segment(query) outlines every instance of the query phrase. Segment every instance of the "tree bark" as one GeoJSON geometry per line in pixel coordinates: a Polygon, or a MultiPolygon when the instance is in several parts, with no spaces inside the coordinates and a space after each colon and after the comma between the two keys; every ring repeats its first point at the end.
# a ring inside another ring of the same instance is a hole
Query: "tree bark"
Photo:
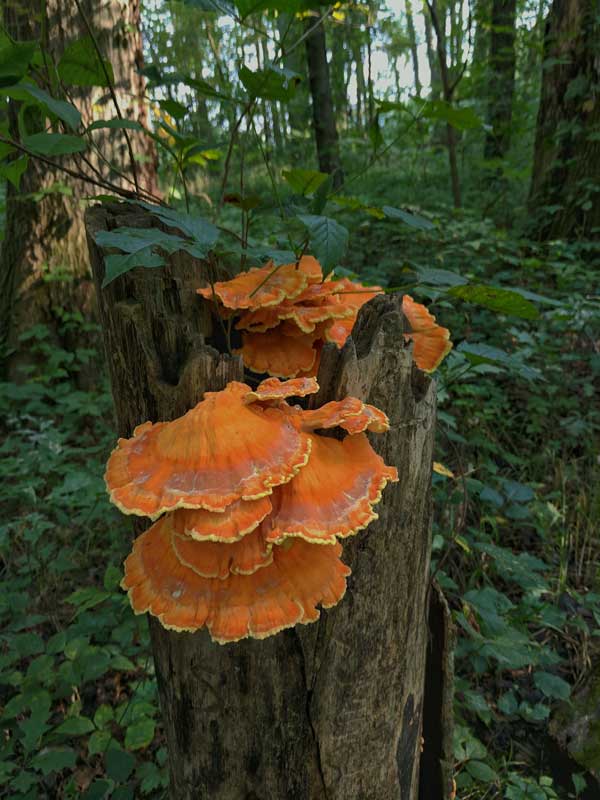
{"type": "Polygon", "coordinates": [[[426,0],[423,9],[425,34],[428,62],[430,70],[430,99],[438,99],[441,93],[441,79],[439,67],[439,63],[433,41],[433,33],[430,15],[426,7],[426,0]]]}
{"type": "MultiPolygon", "coordinates": [[[[422,89],[420,78],[416,34],[414,23],[411,0],[405,0],[405,9],[407,21],[407,31],[409,42],[414,76],[416,96],[420,97],[422,89]]],[[[397,88],[397,94],[400,94],[397,88]]]]}
{"type": "MultiPolygon", "coordinates": [[[[306,38],[306,48],[316,144],[320,171],[332,174],[334,188],[339,188],[343,182],[343,175],[340,158],[338,137],[331,90],[326,48],[325,30],[323,24],[318,24],[306,38]]],[[[314,19],[309,17],[306,21],[306,31],[314,27],[314,19]]]]}
{"type": "Polygon", "coordinates": [[[484,153],[486,159],[504,158],[510,147],[516,59],[515,45],[516,33],[516,0],[492,0],[492,24],[488,70],[488,104],[487,121],[490,128],[486,134],[484,153]]]}
{"type": "MultiPolygon", "coordinates": [[[[446,103],[451,104],[456,86],[456,81],[452,84],[447,63],[446,42],[444,32],[440,22],[436,0],[426,0],[431,18],[431,22],[436,35],[438,60],[444,99],[446,103]]],[[[447,122],[446,127],[446,137],[453,202],[455,208],[460,208],[462,204],[459,172],[458,167],[456,130],[447,122]]]]}
{"type": "MultiPolygon", "coordinates": [[[[177,800],[360,800],[417,800],[426,660],[431,508],[430,487],[436,391],[430,379],[412,367],[410,350],[403,346],[403,320],[398,297],[380,296],[363,308],[355,333],[341,352],[328,345],[323,352],[317,404],[351,393],[386,410],[392,423],[389,433],[374,438],[373,445],[388,463],[399,466],[400,482],[387,488],[375,523],[344,546],[344,560],[353,568],[346,596],[336,608],[323,612],[318,623],[289,630],[262,641],[246,640],[222,647],[211,642],[205,631],[189,634],[170,632],[151,619],[150,628],[170,762],[171,797],[177,800]]],[[[163,271],[136,269],[100,290],[104,271],[103,256],[93,241],[96,232],[122,225],[150,225],[147,214],[122,207],[97,208],[88,211],[88,235],[120,436],[128,436],[142,420],[171,420],[198,402],[205,390],[221,389],[230,380],[243,378],[241,362],[212,348],[209,305],[199,302],[195,290],[207,266],[177,255],[163,271]]],[[[146,526],[138,520],[137,534],[146,526]]]]}
{"type": "MultiPolygon", "coordinates": [[[[58,332],[65,312],[92,316],[93,296],[83,221],[84,198],[98,190],[32,159],[22,177],[18,192],[10,183],[7,188],[5,236],[0,257],[0,372],[14,377],[20,356],[5,357],[7,350],[18,350],[19,335],[37,322],[49,325],[57,340],[69,349],[77,343],[62,339],[58,332]],[[55,191],[58,185],[66,186],[69,193],[55,191]]],[[[147,110],[144,100],[145,80],[139,71],[143,63],[138,2],[123,4],[115,0],[100,5],[92,0],[82,0],[82,5],[104,55],[113,65],[116,94],[124,116],[145,123],[147,110]]],[[[57,63],[67,44],[87,36],[87,29],[74,3],[66,0],[48,0],[46,6],[48,19],[46,49],[57,63]]],[[[111,163],[106,163],[90,150],[87,156],[103,176],[128,189],[134,189],[131,165],[124,133],[114,130],[100,130],[93,133],[94,141],[111,163]]],[[[112,118],[118,116],[106,88],[72,89],[74,103],[81,112],[84,125],[99,117],[112,118]]],[[[139,158],[135,166],[140,184],[152,190],[156,184],[155,148],[149,137],[135,131],[128,131],[134,152],[139,158]]],[[[31,14],[31,4],[5,4],[5,22],[9,33],[15,40],[27,40],[41,35],[31,14]]],[[[17,110],[13,103],[12,112],[15,134],[17,110]]]]}
{"type": "Polygon", "coordinates": [[[554,0],[547,20],[544,47],[544,68],[534,151],[534,162],[529,202],[532,212],[543,212],[543,206],[559,207],[550,215],[541,213],[537,215],[536,234],[540,239],[589,237],[598,236],[600,228],[600,140],[598,133],[600,126],[600,21],[598,0],[554,0]]]}

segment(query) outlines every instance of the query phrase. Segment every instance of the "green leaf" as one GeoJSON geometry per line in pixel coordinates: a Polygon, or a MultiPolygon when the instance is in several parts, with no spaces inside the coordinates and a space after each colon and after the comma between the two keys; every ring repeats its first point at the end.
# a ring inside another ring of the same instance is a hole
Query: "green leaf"
{"type": "Polygon", "coordinates": [[[114,710],[109,704],[101,704],[96,711],[94,715],[94,723],[97,728],[103,728],[109,724],[114,718],[114,710]]]}
{"type": "Polygon", "coordinates": [[[23,87],[26,92],[36,100],[50,112],[67,124],[72,130],[76,130],[79,126],[81,122],[81,113],[70,103],[56,99],[38,87],[31,85],[27,85],[23,87]]]}
{"type": "Polygon", "coordinates": [[[125,738],[125,747],[129,750],[134,750],[146,747],[151,743],[154,737],[155,727],[155,721],[147,717],[141,717],[130,724],[127,728],[125,738]]]}
{"type": "Polygon", "coordinates": [[[86,610],[95,606],[102,602],[110,596],[109,592],[101,590],[95,587],[83,587],[78,589],[65,599],[67,602],[78,607],[77,615],[86,610]]]}
{"type": "Polygon", "coordinates": [[[98,779],[93,781],[83,795],[81,795],[82,800],[107,800],[111,795],[114,788],[114,783],[112,780],[98,779]]]}
{"type": "Polygon", "coordinates": [[[471,760],[466,763],[466,769],[473,778],[488,785],[494,783],[497,778],[496,772],[484,762],[475,760],[471,760]]]}
{"type": "Polygon", "coordinates": [[[117,782],[121,783],[126,781],[129,777],[135,765],[135,757],[129,753],[119,748],[114,748],[107,751],[105,756],[106,770],[107,776],[117,782]]]}
{"type": "Polygon", "coordinates": [[[391,219],[398,219],[411,227],[423,230],[428,230],[435,229],[435,226],[430,221],[419,215],[389,206],[383,206],[383,211],[386,216],[391,219]]]}
{"type": "Polygon", "coordinates": [[[159,101],[159,104],[162,110],[163,110],[172,117],[177,120],[183,119],[189,112],[189,108],[173,99],[167,98],[159,101]]]}
{"type": "Polygon", "coordinates": [[[518,708],[518,703],[513,691],[512,690],[502,695],[498,701],[498,709],[503,713],[509,716],[515,714],[518,708]]]}
{"type": "Polygon", "coordinates": [[[328,271],[337,266],[344,254],[348,243],[349,233],[347,229],[332,219],[324,216],[306,215],[301,215],[297,218],[307,227],[310,237],[311,249],[325,271],[328,271]]]}
{"type": "Polygon", "coordinates": [[[539,371],[524,364],[517,357],[497,348],[484,344],[469,343],[464,341],[456,348],[456,352],[463,354],[470,362],[477,365],[485,363],[494,364],[499,364],[506,368],[519,374],[523,377],[529,380],[538,380],[542,377],[539,371]]]}
{"type": "Polygon", "coordinates": [[[67,719],[56,728],[54,732],[59,735],[66,736],[81,736],[95,730],[95,727],[93,723],[89,718],[81,716],[74,716],[67,719]]]}
{"type": "Polygon", "coordinates": [[[45,777],[52,772],[57,772],[66,769],[71,769],[76,765],[77,756],[73,748],[45,748],[32,759],[32,765],[35,769],[41,771],[45,777]]]}
{"type": "Polygon", "coordinates": [[[292,14],[296,14],[303,8],[303,4],[302,0],[235,0],[235,5],[239,12],[241,18],[243,19],[252,14],[264,11],[274,11],[292,14]]]}
{"type": "Polygon", "coordinates": [[[571,686],[564,680],[557,676],[547,672],[540,671],[534,673],[534,684],[546,697],[554,699],[566,700],[570,696],[571,690],[571,686]]]}
{"type": "Polygon", "coordinates": [[[143,131],[144,129],[140,123],[134,120],[126,119],[114,118],[107,120],[97,120],[90,124],[87,129],[88,132],[100,129],[129,129],[139,131],[143,131]]]}
{"type": "Polygon", "coordinates": [[[426,268],[418,266],[417,271],[420,282],[428,285],[437,286],[456,286],[463,285],[468,283],[467,279],[456,273],[447,270],[434,268],[426,268]]]}
{"type": "Polygon", "coordinates": [[[114,84],[114,76],[112,65],[106,60],[100,58],[90,35],[71,42],[65,49],[58,65],[58,74],[65,84],[83,87],[108,87],[114,84]],[[107,81],[106,72],[109,79],[107,81]]]}
{"type": "Polygon", "coordinates": [[[312,195],[329,178],[328,174],[313,170],[301,169],[282,170],[282,175],[295,193],[305,196],[312,195]]]}
{"type": "Polygon", "coordinates": [[[20,181],[22,176],[27,168],[29,158],[26,154],[9,162],[0,164],[0,176],[4,177],[19,191],[20,181]]]}
{"type": "Polygon", "coordinates": [[[504,314],[526,319],[535,319],[539,317],[539,312],[533,303],[517,292],[507,289],[480,284],[468,284],[451,288],[448,294],[504,314]]]}
{"type": "Polygon", "coordinates": [[[421,112],[421,116],[428,119],[445,122],[460,130],[467,130],[480,127],[482,126],[482,121],[470,107],[457,108],[442,100],[433,100],[427,102],[421,112]]]}
{"type": "Polygon", "coordinates": [[[142,202],[141,205],[168,226],[178,230],[191,241],[189,246],[182,244],[182,249],[199,258],[204,258],[219,237],[219,229],[205,218],[199,215],[192,215],[164,207],[142,202]]]}
{"type": "Polygon", "coordinates": [[[295,72],[272,65],[260,70],[253,71],[244,65],[239,71],[239,77],[250,97],[270,100],[287,101],[294,95],[297,86],[300,81],[300,76],[295,72]]]}
{"type": "Polygon", "coordinates": [[[89,755],[92,755],[104,753],[110,747],[113,742],[118,748],[118,743],[112,736],[110,730],[100,730],[98,731],[94,731],[89,738],[88,743],[88,749],[89,755]]]}
{"type": "Polygon", "coordinates": [[[135,228],[124,227],[109,231],[101,231],[96,236],[96,242],[102,247],[114,247],[124,251],[125,255],[108,255],[105,259],[105,276],[102,286],[105,287],[117,277],[136,267],[154,268],[164,266],[165,262],[163,256],[155,250],[160,249],[170,254],[184,248],[186,244],[181,238],[164,232],[156,228],[135,228]]]}
{"type": "Polygon", "coordinates": [[[23,138],[23,144],[27,149],[36,154],[48,156],[57,156],[71,154],[87,150],[87,142],[80,137],[69,135],[53,133],[38,133],[23,138]]]}
{"type": "Polygon", "coordinates": [[[115,591],[119,586],[123,574],[123,570],[113,564],[109,564],[106,569],[104,574],[103,583],[104,588],[108,591],[115,591]]]}
{"type": "Polygon", "coordinates": [[[38,41],[20,42],[14,42],[3,34],[0,43],[0,87],[5,87],[13,85],[19,82],[26,74],[29,66],[38,48],[38,41]]]}

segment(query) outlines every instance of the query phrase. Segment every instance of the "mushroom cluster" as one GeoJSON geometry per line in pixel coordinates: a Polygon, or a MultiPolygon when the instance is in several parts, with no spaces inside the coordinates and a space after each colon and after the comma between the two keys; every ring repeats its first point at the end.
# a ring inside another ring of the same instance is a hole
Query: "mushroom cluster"
{"type": "Polygon", "coordinates": [[[144,423],[136,428],[131,439],[120,439],[108,462],[105,478],[111,499],[124,513],[143,515],[157,521],[136,540],[126,562],[122,584],[136,613],[150,612],[166,628],[190,632],[206,626],[213,640],[223,644],[247,637],[264,638],[296,624],[314,622],[319,616],[318,605],[328,609],[343,598],[350,569],[341,561],[341,540],[364,528],[377,516],[374,509],[387,482],[398,480],[397,469],[385,465],[367,440],[366,431],[383,432],[390,427],[385,413],[351,396],[308,411],[287,403],[288,397],[302,397],[319,390],[314,376],[285,381],[268,377],[253,390],[244,383],[232,382],[221,392],[208,392],[194,408],[173,422],[144,423]],[[336,427],[344,438],[331,438],[326,431],[336,427]]]}
{"type": "MultiPolygon", "coordinates": [[[[361,307],[376,295],[384,291],[380,286],[365,286],[346,278],[338,279],[324,278],[320,264],[314,257],[305,255],[296,263],[274,266],[272,262],[263,267],[240,273],[233,279],[196,290],[203,298],[216,301],[221,317],[228,319],[237,314],[239,318],[235,326],[242,334],[242,346],[239,351],[246,367],[255,372],[285,378],[317,375],[321,351],[327,341],[341,349],[351,333],[361,307]]],[[[426,372],[434,371],[452,347],[447,329],[436,324],[435,319],[424,306],[416,302],[408,295],[403,295],[402,309],[410,327],[404,339],[414,341],[413,358],[418,368],[426,372]]]]}
{"type": "Polygon", "coordinates": [[[317,375],[321,350],[324,342],[333,342],[341,349],[350,334],[360,308],[383,289],[377,286],[365,286],[345,278],[340,280],[325,279],[320,265],[314,257],[305,255],[296,263],[274,266],[272,262],[263,267],[242,272],[231,280],[197,290],[199,294],[209,300],[214,299],[218,302],[221,315],[227,318],[234,314],[241,314],[235,326],[242,334],[242,346],[239,351],[247,368],[259,373],[264,373],[283,378],[317,375]]]}

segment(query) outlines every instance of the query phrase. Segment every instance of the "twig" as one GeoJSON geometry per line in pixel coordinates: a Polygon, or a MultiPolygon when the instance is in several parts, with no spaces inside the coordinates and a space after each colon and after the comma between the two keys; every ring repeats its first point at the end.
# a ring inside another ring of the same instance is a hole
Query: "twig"
{"type": "MultiPolygon", "coordinates": [[[[117,115],[120,120],[124,119],[121,111],[113,84],[105,63],[104,59],[93,30],[89,21],[81,6],[80,0],[75,0],[75,3],[87,30],[91,38],[105,76],[109,90],[117,115]]],[[[137,170],[132,146],[130,138],[126,128],[122,128],[127,145],[136,192],[139,193],[140,189],[138,182],[137,170]]]]}

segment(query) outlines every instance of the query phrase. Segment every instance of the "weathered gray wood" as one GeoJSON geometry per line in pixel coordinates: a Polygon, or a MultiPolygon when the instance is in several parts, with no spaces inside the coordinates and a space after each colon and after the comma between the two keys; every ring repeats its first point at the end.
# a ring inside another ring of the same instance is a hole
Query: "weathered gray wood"
{"type": "MultiPolygon", "coordinates": [[[[167,631],[152,619],[150,627],[170,759],[171,797],[183,800],[417,800],[427,636],[427,593],[430,546],[430,485],[436,396],[431,381],[413,367],[410,352],[403,344],[403,319],[397,298],[378,297],[363,309],[354,337],[341,352],[326,347],[321,368],[318,404],[351,393],[386,410],[393,424],[388,434],[371,437],[376,450],[399,469],[400,482],[386,488],[378,520],[344,546],[344,560],[353,568],[345,598],[336,608],[323,612],[318,623],[299,627],[262,641],[248,640],[223,647],[212,643],[205,631],[184,635],[167,631]]],[[[205,344],[211,329],[208,308],[195,294],[204,266],[182,258],[163,270],[134,270],[101,291],[104,259],[92,240],[95,231],[133,222],[118,208],[89,211],[90,246],[120,435],[129,435],[134,426],[147,419],[162,420],[178,416],[199,400],[203,391],[222,388],[227,381],[243,376],[239,360],[216,352],[205,344]]]]}

